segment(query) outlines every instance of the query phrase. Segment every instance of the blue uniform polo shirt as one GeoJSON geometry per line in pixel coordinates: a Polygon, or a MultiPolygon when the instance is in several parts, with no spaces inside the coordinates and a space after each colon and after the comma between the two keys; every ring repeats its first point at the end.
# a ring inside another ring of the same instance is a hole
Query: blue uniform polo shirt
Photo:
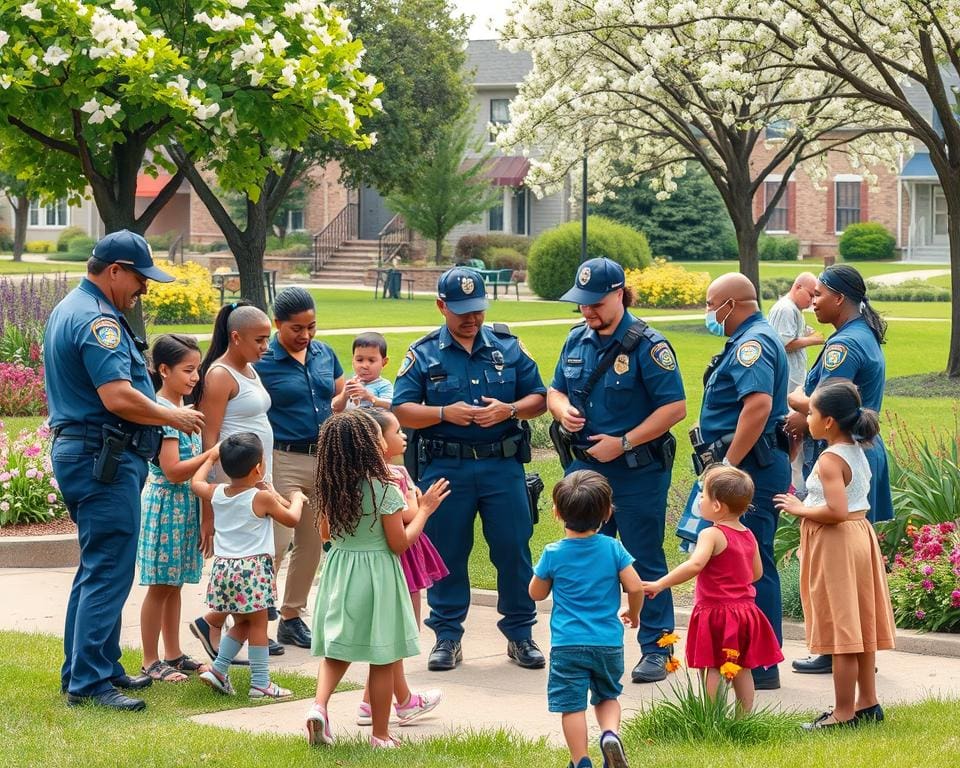
{"type": "Polygon", "coordinates": [[[332,414],[332,401],[335,391],[335,381],[343,375],[342,368],[333,350],[324,343],[312,339],[306,351],[305,363],[302,364],[288,353],[275,334],[269,344],[267,352],[254,366],[271,398],[271,406],[267,414],[276,441],[294,443],[311,443],[316,442],[320,425],[332,414]]]}
{"type": "Polygon", "coordinates": [[[745,320],[728,339],[717,363],[706,382],[699,424],[705,441],[710,442],[735,431],[742,408],[742,400],[750,394],[760,392],[772,395],[772,408],[764,429],[764,433],[772,432],[777,421],[787,414],[788,365],[784,348],[777,333],[758,311],[745,320]]]}
{"type": "MultiPolygon", "coordinates": [[[[411,345],[399,370],[394,388],[393,407],[409,402],[433,406],[448,405],[461,401],[479,407],[485,407],[484,395],[510,404],[530,394],[545,394],[546,390],[534,361],[522,348],[517,338],[509,334],[499,335],[490,327],[483,325],[475,338],[471,352],[467,352],[445,325],[411,345]]],[[[476,424],[461,426],[445,422],[420,430],[424,437],[471,443],[494,442],[516,431],[515,421],[508,419],[493,426],[484,428],[476,424]]]]}
{"type": "Polygon", "coordinates": [[[609,345],[620,341],[637,319],[626,311],[613,334],[603,337],[584,323],[575,326],[564,343],[551,386],[566,395],[587,421],[582,431],[584,445],[586,436],[600,434],[621,436],[642,422],[655,410],[670,403],[684,400],[685,396],[682,379],[673,349],[663,336],[650,328],[646,328],[638,345],[632,352],[621,355],[594,386],[585,404],[576,395],[576,391],[583,388],[609,345]]]}
{"type": "Polygon", "coordinates": [[[833,377],[849,379],[858,387],[864,407],[881,412],[885,380],[885,359],[873,331],[861,316],[857,316],[836,330],[827,340],[816,361],[807,376],[804,387],[805,393],[810,396],[819,383],[833,377]]]}
{"type": "Polygon", "coordinates": [[[125,328],[119,312],[100,289],[86,277],[53,310],[45,328],[44,345],[45,385],[48,399],[49,423],[52,428],[81,424],[98,427],[106,423],[117,424],[120,418],[107,410],[99,396],[97,388],[112,381],[125,380],[146,397],[155,401],[155,391],[143,356],[136,347],[131,335],[125,328]]]}

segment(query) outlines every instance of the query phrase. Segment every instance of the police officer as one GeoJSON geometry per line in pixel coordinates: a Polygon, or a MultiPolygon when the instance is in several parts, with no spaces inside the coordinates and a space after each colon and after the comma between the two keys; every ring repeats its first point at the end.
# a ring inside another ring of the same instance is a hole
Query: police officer
{"type": "MultiPolygon", "coordinates": [[[[771,624],[782,645],[782,615],[780,583],[773,552],[773,543],[779,515],[772,497],[789,489],[791,475],[786,434],[777,426],[787,413],[787,388],[789,375],[786,353],[777,333],[760,314],[755,288],[748,278],[738,273],[730,273],[717,278],[708,287],[706,299],[706,327],[713,335],[729,337],[722,352],[716,356],[705,374],[705,387],[699,425],[704,443],[714,445],[713,457],[748,473],[754,482],[755,492],[752,508],[741,519],[757,538],[764,573],[756,585],[756,602],[771,624]]],[[[757,689],[776,689],[780,687],[779,670],[775,667],[768,670],[756,669],[753,676],[757,689]]]]}
{"type": "MultiPolygon", "coordinates": [[[[619,535],[626,549],[635,557],[635,568],[643,580],[655,580],[668,572],[663,546],[667,497],[676,442],[668,430],[686,417],[685,394],[674,351],[666,339],[627,311],[630,299],[622,266],[606,257],[587,260],[578,269],[574,285],[560,300],[578,304],[584,321],[573,328],[565,341],[548,396],[548,406],[554,418],[571,437],[572,462],[565,472],[588,468],[602,473],[613,487],[614,515],[601,531],[609,536],[619,535]],[[606,355],[611,364],[584,397],[584,389],[606,355]],[[635,345],[627,340],[636,336],[635,345]]],[[[634,682],[653,682],[665,679],[668,649],[657,646],[657,639],[674,628],[672,595],[668,589],[643,604],[638,635],[642,656],[630,675],[634,682]]]]}
{"type": "Polygon", "coordinates": [[[81,556],[67,606],[61,686],[71,707],[88,702],[119,710],[143,710],[145,703],[117,689],[142,689],[151,683],[148,676],[130,677],[120,664],[121,611],[132,585],[140,524],[140,496],[147,472],[147,460],[159,447],[161,425],[189,433],[199,433],[203,416],[191,408],[166,408],[158,405],[143,355],[146,345],[135,336],[123,316],[147,290],[148,279],[167,283],[175,279],[154,266],[149,246],[142,236],[122,229],[103,238],[94,248],[85,279],[54,308],[44,334],[45,381],[54,441],[52,451],[53,470],[72,520],[77,524],[81,556]]]}
{"type": "MultiPolygon", "coordinates": [[[[836,330],[829,338],[802,386],[789,395],[789,403],[793,411],[788,418],[788,428],[798,437],[807,434],[806,416],[809,410],[810,396],[819,384],[833,377],[845,378],[853,381],[860,391],[863,407],[881,412],[885,380],[885,360],[880,346],[885,340],[886,324],[869,303],[863,278],[855,268],[844,264],[829,267],[820,275],[814,289],[813,308],[819,322],[832,325],[836,330]]],[[[892,519],[894,515],[886,449],[879,435],[864,449],[871,471],[868,519],[874,522],[892,519]]],[[[792,666],[796,672],[829,674],[832,670],[832,656],[819,655],[793,661],[792,666]]],[[[806,454],[804,467],[807,475],[825,445],[811,440],[808,435],[805,442],[806,454]]]]}
{"type": "Polygon", "coordinates": [[[475,516],[479,511],[492,562],[497,570],[499,627],[508,640],[508,657],[523,668],[542,668],[546,660],[530,635],[535,619],[535,606],[527,591],[532,572],[529,542],[532,531],[521,458],[528,447],[521,434],[518,420],[534,418],[545,411],[545,390],[536,365],[515,336],[502,325],[484,326],[483,321],[488,304],[481,275],[473,269],[454,267],[439,277],[437,305],[446,323],[410,346],[398,372],[392,406],[402,426],[418,430],[419,484],[424,489],[441,476],[448,479],[452,493],[425,528],[451,573],[428,590],[429,618],[425,621],[438,638],[427,663],[430,670],[451,670],[462,661],[461,638],[470,600],[468,561],[472,549],[475,516]]]}

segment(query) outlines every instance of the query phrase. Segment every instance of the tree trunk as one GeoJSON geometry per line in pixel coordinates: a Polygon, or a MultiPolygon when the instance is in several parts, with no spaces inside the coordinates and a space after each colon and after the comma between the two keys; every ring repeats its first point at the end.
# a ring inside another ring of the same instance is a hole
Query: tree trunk
{"type": "Polygon", "coordinates": [[[443,239],[439,238],[435,240],[435,264],[440,265],[442,257],[442,249],[443,239]]]}
{"type": "Polygon", "coordinates": [[[953,173],[949,179],[940,173],[941,186],[945,196],[948,214],[947,221],[949,241],[951,284],[951,325],[949,349],[946,371],[949,378],[960,378],[960,179],[953,173]]]}
{"type": "Polygon", "coordinates": [[[227,241],[235,258],[240,276],[241,296],[265,312],[268,310],[263,281],[263,262],[267,233],[267,223],[265,213],[265,201],[262,196],[257,203],[247,200],[247,228],[239,233],[239,238],[228,236],[227,241]]]}
{"type": "Polygon", "coordinates": [[[18,262],[22,260],[22,255],[25,249],[26,233],[28,224],[30,203],[28,197],[24,196],[17,196],[12,206],[14,211],[13,261],[18,262]]]}

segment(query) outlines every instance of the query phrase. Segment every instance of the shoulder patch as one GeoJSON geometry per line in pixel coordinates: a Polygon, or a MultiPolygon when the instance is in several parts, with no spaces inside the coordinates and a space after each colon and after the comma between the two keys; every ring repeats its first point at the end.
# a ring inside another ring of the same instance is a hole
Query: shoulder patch
{"type": "Polygon", "coordinates": [[[402,361],[397,374],[398,377],[406,374],[416,361],[416,357],[412,347],[406,351],[406,353],[402,361]]]}
{"type": "Polygon", "coordinates": [[[838,368],[845,360],[848,351],[846,345],[837,343],[829,345],[824,351],[823,356],[823,365],[827,370],[832,371],[838,368]]]}
{"type": "Polygon", "coordinates": [[[121,329],[119,323],[112,318],[106,317],[100,317],[93,322],[91,328],[93,334],[98,344],[105,349],[114,349],[119,346],[121,338],[121,329]]]}
{"type": "Polygon", "coordinates": [[[516,336],[517,340],[518,346],[522,353],[533,360],[532,356],[521,340],[516,336]]]}
{"type": "Polygon", "coordinates": [[[744,367],[751,367],[761,356],[762,350],[761,344],[757,341],[751,340],[741,344],[738,348],[736,354],[737,361],[744,367]]]}
{"type": "Polygon", "coordinates": [[[673,352],[668,343],[664,342],[659,342],[652,347],[650,353],[653,360],[657,365],[665,370],[671,371],[676,369],[676,361],[673,352]]]}

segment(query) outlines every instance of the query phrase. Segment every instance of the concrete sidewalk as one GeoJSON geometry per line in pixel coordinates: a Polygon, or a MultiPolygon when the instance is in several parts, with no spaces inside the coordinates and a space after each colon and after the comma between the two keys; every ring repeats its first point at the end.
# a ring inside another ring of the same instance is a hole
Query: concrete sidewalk
{"type": "MultiPolygon", "coordinates": [[[[506,661],[505,641],[496,628],[497,614],[494,608],[472,605],[466,627],[463,665],[453,672],[433,673],[426,670],[426,659],[434,638],[428,630],[421,633],[421,655],[405,664],[409,683],[415,689],[440,687],[445,699],[435,712],[401,731],[401,736],[410,740],[469,730],[505,729],[535,740],[543,736],[552,744],[563,745],[559,717],[546,712],[546,670],[526,671],[506,661]]],[[[1,629],[62,634],[64,612],[74,569],[0,569],[0,590],[7,608],[0,616],[1,629]]],[[[960,688],[960,658],[933,657],[897,652],[879,654],[878,688],[883,703],[910,702],[937,695],[953,697],[960,688]]],[[[282,734],[301,734],[309,702],[302,700],[196,716],[196,722],[228,728],[282,734]]],[[[831,677],[792,674],[784,664],[781,673],[783,687],[779,691],[758,693],[758,704],[801,710],[822,710],[832,703],[831,677]]],[[[652,700],[669,694],[672,677],[660,685],[636,685],[629,682],[629,671],[639,658],[635,640],[628,634],[625,657],[626,671],[622,701],[626,718],[652,700]]],[[[335,694],[329,710],[335,734],[342,739],[369,731],[353,724],[360,691],[335,694]]],[[[139,648],[139,609],[146,589],[135,585],[124,611],[122,644],[139,648]]],[[[272,668],[314,676],[319,662],[302,649],[288,647],[284,656],[271,658],[272,668]]],[[[206,575],[201,585],[187,585],[183,591],[184,620],[201,614],[206,575]]],[[[549,615],[541,612],[533,635],[545,652],[549,646],[549,615]]],[[[181,635],[185,652],[202,659],[203,651],[184,625],[181,635]]],[[[784,653],[788,661],[806,655],[802,642],[785,641],[784,653]]],[[[362,685],[366,668],[357,664],[348,671],[347,679],[362,685]]]]}

